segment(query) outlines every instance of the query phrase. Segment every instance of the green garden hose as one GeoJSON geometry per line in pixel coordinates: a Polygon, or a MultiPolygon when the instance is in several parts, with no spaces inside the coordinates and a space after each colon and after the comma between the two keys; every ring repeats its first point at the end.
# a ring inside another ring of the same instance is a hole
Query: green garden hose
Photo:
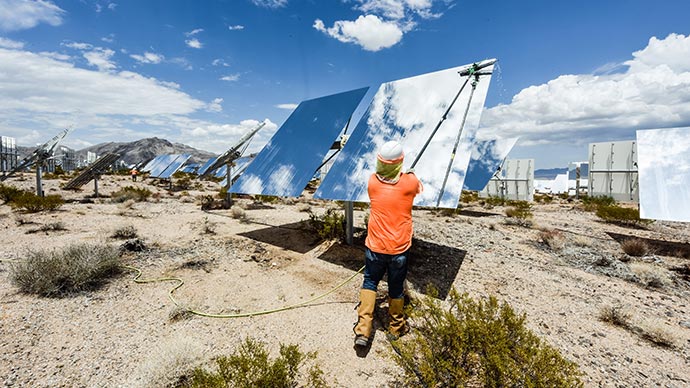
{"type": "Polygon", "coordinates": [[[330,290],[322,294],[312,298],[306,301],[279,308],[253,312],[229,314],[217,314],[209,313],[188,309],[182,306],[174,297],[174,292],[185,284],[181,278],[167,277],[148,279],[139,279],[142,275],[142,271],[136,267],[130,266],[124,266],[124,268],[138,272],[133,281],[140,284],[159,282],[170,281],[178,282],[168,293],[168,297],[174,304],[190,314],[211,318],[236,318],[249,317],[269,314],[306,306],[329,295],[342,287],[351,281],[360,273],[364,270],[364,266],[360,268],[357,272],[330,290]]]}

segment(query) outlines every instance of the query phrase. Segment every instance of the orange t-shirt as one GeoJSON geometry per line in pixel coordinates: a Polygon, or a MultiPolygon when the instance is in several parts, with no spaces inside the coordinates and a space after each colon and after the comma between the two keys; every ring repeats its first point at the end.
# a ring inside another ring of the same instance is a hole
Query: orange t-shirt
{"type": "Polygon", "coordinates": [[[368,182],[368,192],[371,204],[371,209],[368,224],[368,233],[365,244],[372,251],[385,254],[397,254],[405,252],[411,245],[413,230],[412,213],[411,215],[414,197],[422,191],[422,184],[414,174],[402,174],[395,184],[381,182],[373,173],[368,182]]]}

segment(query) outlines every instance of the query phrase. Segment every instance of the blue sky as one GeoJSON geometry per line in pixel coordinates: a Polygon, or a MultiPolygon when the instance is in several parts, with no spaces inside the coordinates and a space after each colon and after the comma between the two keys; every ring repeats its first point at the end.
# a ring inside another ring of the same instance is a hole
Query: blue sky
{"type": "Polygon", "coordinates": [[[686,1],[534,1],[471,2],[456,0],[228,0],[224,1],[134,0],[0,0],[0,135],[16,137],[18,144],[29,146],[46,141],[68,125],[76,127],[64,144],[77,148],[108,141],[130,141],[154,135],[219,153],[263,119],[271,120],[251,146],[258,148],[267,141],[300,101],[368,86],[372,94],[380,83],[491,58],[499,59],[499,72],[493,77],[479,131],[501,136],[521,136],[510,158],[535,158],[537,168],[564,167],[569,161],[586,160],[588,142],[634,138],[636,129],[690,126],[690,2],[686,1]]]}

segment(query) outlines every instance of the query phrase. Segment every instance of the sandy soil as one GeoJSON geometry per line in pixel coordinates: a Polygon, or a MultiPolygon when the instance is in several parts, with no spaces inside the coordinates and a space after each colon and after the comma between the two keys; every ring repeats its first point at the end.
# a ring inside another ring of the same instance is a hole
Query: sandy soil
{"type": "MultiPolygon", "coordinates": [[[[424,209],[414,211],[415,239],[408,285],[412,294],[420,296],[431,282],[444,297],[452,287],[475,296],[495,295],[527,315],[528,327],[584,370],[586,386],[619,387],[641,386],[690,387],[690,279],[679,271],[690,260],[671,256],[663,248],[671,241],[681,243],[673,249],[684,249],[690,241],[690,225],[658,222],[642,230],[602,223],[574,203],[562,202],[535,206],[532,228],[506,223],[503,207],[486,208],[476,204],[455,215],[424,209]],[[598,317],[603,307],[621,305],[631,313],[633,324],[662,330],[676,343],[674,348],[659,347],[628,330],[603,322],[598,317]],[[638,236],[658,246],[657,252],[638,259],[624,255],[617,240],[638,236]],[[559,229],[562,244],[552,249],[541,240],[539,228],[559,229]],[[655,274],[662,282],[661,287],[645,287],[642,269],[655,274]]],[[[310,306],[250,318],[218,319],[199,317],[172,319],[178,310],[167,297],[172,283],[134,284],[133,273],[126,272],[98,290],[62,298],[45,298],[20,293],[9,280],[10,262],[0,262],[0,382],[4,386],[58,387],[140,386],[163,369],[174,369],[174,358],[182,355],[195,362],[207,362],[217,355],[228,354],[247,337],[261,339],[275,352],[281,344],[299,344],[302,351],[315,351],[330,386],[384,387],[394,385],[400,371],[390,357],[392,351],[379,321],[372,347],[363,353],[354,350],[352,329],[361,275],[334,293],[310,306]]],[[[58,193],[70,201],[57,211],[26,215],[0,205],[0,227],[4,231],[0,259],[19,260],[31,249],[51,249],[78,242],[120,245],[124,242],[111,237],[116,229],[133,225],[147,250],[123,254],[126,263],[141,268],[145,277],[177,276],[186,283],[174,296],[187,307],[214,313],[235,313],[269,309],[301,302],[327,291],[356,272],[364,262],[360,240],[353,246],[321,242],[304,227],[308,208],[317,213],[334,204],[302,198],[259,204],[250,199],[237,200],[234,208],[243,208],[244,220],[237,218],[241,210],[200,210],[200,197],[217,192],[218,186],[208,182],[203,189],[171,193],[149,181],[134,183],[158,193],[152,201],[118,205],[105,198],[84,200],[94,192],[92,182],[76,193],[59,190],[60,180],[46,180],[46,194],[58,193]],[[60,222],[66,230],[31,233],[42,225],[60,222]]],[[[106,195],[131,182],[128,177],[104,177],[99,183],[99,192],[106,195]]],[[[33,177],[28,175],[5,182],[32,190],[33,177]]],[[[366,212],[357,210],[354,217],[361,228],[366,212]]]]}

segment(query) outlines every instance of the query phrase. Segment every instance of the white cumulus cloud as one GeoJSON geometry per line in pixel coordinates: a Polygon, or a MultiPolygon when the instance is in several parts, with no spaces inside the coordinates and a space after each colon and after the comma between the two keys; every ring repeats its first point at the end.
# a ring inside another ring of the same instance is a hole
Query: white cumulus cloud
{"type": "Polygon", "coordinates": [[[363,13],[355,21],[345,20],[335,21],[332,27],[327,28],[321,19],[316,19],[313,25],[314,28],[342,42],[349,43],[354,43],[369,51],[377,51],[393,46],[402,40],[404,34],[410,32],[417,26],[420,19],[440,18],[444,13],[434,11],[435,4],[442,4],[446,6],[453,6],[446,0],[353,0],[354,4],[353,9],[363,13]]]}
{"type": "Polygon", "coordinates": [[[96,67],[101,71],[109,71],[113,70],[117,67],[115,63],[110,60],[115,53],[113,50],[101,48],[95,48],[94,50],[82,53],[85,59],[86,59],[89,65],[96,67]]]}
{"type": "Polygon", "coordinates": [[[495,132],[508,137],[521,136],[520,145],[559,144],[586,144],[590,142],[634,138],[635,129],[690,126],[690,36],[672,34],[664,39],[652,37],[645,48],[631,54],[633,58],[626,62],[627,70],[613,74],[597,75],[588,74],[562,75],[544,84],[527,87],[514,96],[510,104],[504,104],[488,109],[483,116],[482,131],[495,132]]]}
{"type": "Polygon", "coordinates": [[[261,7],[270,8],[274,9],[284,7],[288,4],[288,0],[252,0],[252,2],[256,5],[261,7]]]}
{"type": "Polygon", "coordinates": [[[240,74],[238,73],[234,74],[232,74],[221,77],[220,80],[231,82],[238,81],[240,77],[240,74]]]}
{"type": "Polygon", "coordinates": [[[279,104],[274,106],[280,109],[291,110],[295,110],[298,105],[299,104],[289,103],[285,103],[283,104],[279,104]]]}
{"type": "Polygon", "coordinates": [[[24,43],[22,42],[16,41],[6,38],[0,37],[0,47],[2,47],[10,49],[20,49],[24,47],[24,43]]]}
{"type": "Polygon", "coordinates": [[[186,45],[192,48],[199,49],[203,47],[203,45],[198,39],[194,38],[186,40],[185,41],[186,45]]]}
{"type": "Polygon", "coordinates": [[[230,25],[232,26],[228,26],[228,29],[232,31],[241,30],[243,30],[245,27],[242,25],[230,25]]]}
{"type": "Polygon", "coordinates": [[[163,55],[150,52],[146,52],[142,55],[132,54],[130,57],[141,63],[152,64],[157,64],[163,61],[164,60],[164,56],[163,55]]]}
{"type": "Polygon", "coordinates": [[[326,28],[322,20],[319,19],[315,20],[313,27],[318,30],[342,42],[358,44],[367,51],[378,51],[382,49],[391,47],[402,40],[403,32],[396,22],[387,22],[374,15],[367,15],[365,16],[360,16],[354,21],[336,21],[332,27],[326,28]]]}
{"type": "Polygon", "coordinates": [[[40,23],[46,23],[53,26],[57,26],[62,24],[62,18],[65,12],[51,1],[47,0],[2,0],[0,3],[0,30],[9,31],[15,31],[33,28],[40,23]]]}
{"type": "Polygon", "coordinates": [[[221,112],[222,110],[222,103],[224,99],[222,98],[215,98],[212,102],[207,105],[206,110],[210,112],[221,112]]]}

